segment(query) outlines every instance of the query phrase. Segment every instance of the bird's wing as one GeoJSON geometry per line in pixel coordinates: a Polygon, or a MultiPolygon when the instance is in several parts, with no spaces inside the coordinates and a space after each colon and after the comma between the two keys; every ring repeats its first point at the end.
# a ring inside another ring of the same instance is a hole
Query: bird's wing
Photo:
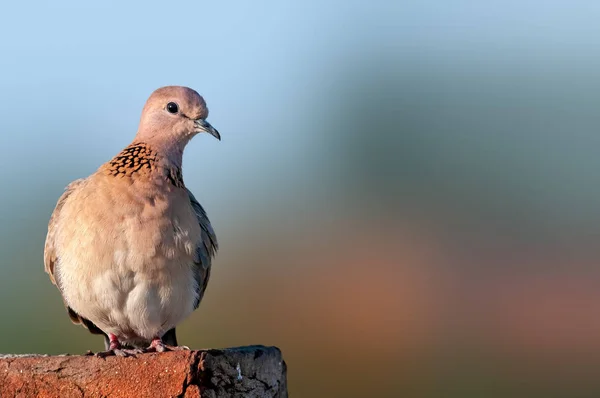
{"type": "Polygon", "coordinates": [[[193,308],[197,308],[206,288],[210,275],[211,261],[218,249],[218,245],[215,233],[203,208],[191,192],[187,190],[192,207],[196,215],[199,224],[201,228],[201,241],[196,249],[197,258],[195,262],[195,277],[197,284],[197,289],[198,295],[193,308]]]}
{"type": "MultiPolygon", "coordinates": [[[[79,188],[86,179],[78,179],[69,184],[59,199],[50,219],[48,227],[48,233],[46,239],[44,253],[44,260],[45,270],[49,275],[51,281],[61,290],[60,286],[55,275],[55,267],[58,261],[55,239],[57,231],[57,224],[61,214],[61,211],[68,197],[79,188]]],[[[66,308],[71,321],[76,324],[81,324],[94,334],[103,334],[105,333],[90,321],[82,317],[78,314],[64,302],[66,308]]]]}
{"type": "Polygon", "coordinates": [[[50,219],[48,226],[48,231],[45,244],[44,255],[44,259],[45,271],[48,273],[52,283],[58,286],[55,275],[55,265],[57,261],[57,253],[55,245],[57,223],[60,217],[61,211],[67,199],[73,192],[79,188],[84,181],[84,179],[78,179],[69,184],[59,199],[50,219]]]}

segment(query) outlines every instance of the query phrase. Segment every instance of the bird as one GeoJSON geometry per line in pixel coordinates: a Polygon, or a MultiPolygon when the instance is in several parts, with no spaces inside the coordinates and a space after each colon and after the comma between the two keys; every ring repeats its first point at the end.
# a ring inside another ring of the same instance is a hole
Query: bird
{"type": "Polygon", "coordinates": [[[217,237],[204,209],[184,183],[182,175],[183,151],[190,140],[199,133],[207,133],[221,141],[220,133],[207,121],[208,111],[205,100],[195,90],[182,86],[165,86],[154,91],[144,105],[136,135],[131,143],[88,177],[76,180],[68,185],[59,199],[49,221],[44,250],[44,267],[54,285],[58,288],[71,321],[85,327],[92,333],[104,336],[105,351],[93,355],[129,355],[146,352],[160,352],[188,348],[177,344],[176,326],[199,306],[209,281],[212,261],[218,249],[217,237]]]}

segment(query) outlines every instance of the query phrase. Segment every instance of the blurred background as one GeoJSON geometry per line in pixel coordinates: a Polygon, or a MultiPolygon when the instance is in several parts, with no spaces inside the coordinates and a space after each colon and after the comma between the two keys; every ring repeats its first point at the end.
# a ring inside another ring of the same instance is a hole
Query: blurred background
{"type": "Polygon", "coordinates": [[[297,397],[599,397],[600,323],[600,29],[600,3],[588,1],[398,1],[308,0],[300,2],[112,2],[4,2],[0,7],[0,335],[0,353],[81,353],[102,348],[102,339],[70,324],[58,293],[43,271],[43,248],[47,223],[57,199],[70,181],[88,175],[132,141],[144,102],[156,87],[174,84],[190,86],[204,95],[211,111],[209,121],[222,133],[222,143],[203,135],[190,142],[184,157],[184,180],[207,210],[222,246],[202,306],[178,330],[181,343],[197,348],[260,344],[280,346],[287,361],[290,393],[297,397]]]}

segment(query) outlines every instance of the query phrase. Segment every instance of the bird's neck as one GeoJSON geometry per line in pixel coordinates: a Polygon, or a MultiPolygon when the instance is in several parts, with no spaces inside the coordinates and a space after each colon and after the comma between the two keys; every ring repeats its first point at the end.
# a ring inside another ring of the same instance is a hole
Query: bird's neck
{"type": "Polygon", "coordinates": [[[150,121],[141,120],[139,128],[133,143],[143,143],[153,149],[159,156],[161,161],[165,161],[175,167],[181,168],[184,148],[192,137],[185,129],[175,126],[171,128],[164,128],[159,124],[153,124],[151,118],[150,121]]]}
{"type": "Polygon", "coordinates": [[[167,181],[176,187],[180,188],[184,187],[181,168],[183,152],[183,148],[161,145],[154,142],[150,144],[139,140],[135,140],[102,167],[106,173],[116,177],[147,178],[167,181]]]}
{"type": "Polygon", "coordinates": [[[160,162],[163,166],[181,168],[182,164],[183,153],[185,145],[181,145],[177,142],[164,142],[158,141],[153,140],[153,141],[144,143],[147,145],[154,151],[157,153],[159,164],[160,162]]]}

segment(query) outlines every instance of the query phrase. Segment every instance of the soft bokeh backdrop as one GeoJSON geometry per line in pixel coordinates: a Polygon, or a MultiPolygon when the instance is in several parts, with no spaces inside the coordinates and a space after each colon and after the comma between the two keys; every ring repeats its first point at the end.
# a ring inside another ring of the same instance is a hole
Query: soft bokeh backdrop
{"type": "Polygon", "coordinates": [[[599,396],[600,386],[596,365],[600,362],[600,155],[600,3],[591,1],[515,0],[495,1],[279,1],[85,2],[5,1],[0,14],[0,352],[78,353],[101,348],[101,340],[70,324],[58,294],[43,272],[42,255],[47,221],[59,195],[70,181],[87,175],[129,143],[135,133],[143,102],[156,87],[172,84],[188,85],[204,95],[211,111],[209,121],[222,132],[222,143],[203,135],[190,143],[184,158],[184,179],[208,211],[222,244],[202,307],[178,329],[181,342],[194,347],[219,347],[261,343],[280,346],[288,363],[290,391],[296,397],[498,397],[599,396]]]}

